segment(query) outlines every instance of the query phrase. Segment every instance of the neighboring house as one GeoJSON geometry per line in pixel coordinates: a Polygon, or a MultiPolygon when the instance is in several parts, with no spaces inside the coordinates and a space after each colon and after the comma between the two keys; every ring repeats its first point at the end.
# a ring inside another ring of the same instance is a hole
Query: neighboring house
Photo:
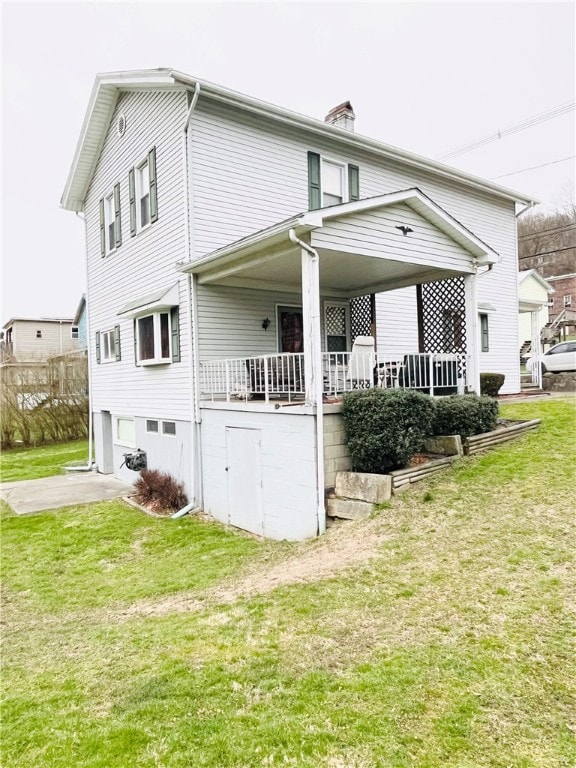
{"type": "Polygon", "coordinates": [[[124,464],[124,455],[138,448],[146,452],[149,467],[166,470],[184,482],[191,501],[224,522],[275,538],[302,539],[325,530],[324,496],[338,469],[349,468],[338,403],[324,398],[357,386],[405,386],[433,392],[478,391],[480,370],[505,373],[505,392],[519,392],[516,206],[534,201],[490,182],[353,133],[354,115],[350,103],[339,105],[323,123],[168,69],[103,74],[97,77],[62,199],[63,208],[84,213],[87,235],[90,378],[97,468],[128,480],[136,477],[124,464]],[[357,336],[376,336],[376,351],[361,359],[351,350],[357,336]]]}
{"type": "Polygon", "coordinates": [[[87,349],[88,344],[87,333],[87,315],[86,296],[83,294],[78,305],[73,321],[73,325],[71,331],[72,337],[77,339],[78,349],[87,349]]]}
{"type": "MultiPolygon", "coordinates": [[[[534,359],[544,351],[542,336],[542,332],[548,322],[548,308],[554,292],[552,285],[539,275],[536,270],[532,269],[518,273],[519,301],[519,330],[520,358],[523,363],[528,356],[534,359]]],[[[532,384],[540,386],[541,382],[540,378],[541,374],[540,366],[534,365],[532,372],[532,384]]]]}
{"type": "Polygon", "coordinates": [[[549,305],[549,322],[560,324],[565,338],[565,334],[572,334],[576,332],[576,273],[567,273],[569,274],[554,275],[547,278],[548,282],[553,286],[555,292],[549,305]]]}
{"type": "Polygon", "coordinates": [[[44,362],[53,355],[62,354],[77,348],[78,343],[74,333],[74,323],[72,318],[13,318],[3,325],[4,333],[2,351],[2,362],[44,362]]]}

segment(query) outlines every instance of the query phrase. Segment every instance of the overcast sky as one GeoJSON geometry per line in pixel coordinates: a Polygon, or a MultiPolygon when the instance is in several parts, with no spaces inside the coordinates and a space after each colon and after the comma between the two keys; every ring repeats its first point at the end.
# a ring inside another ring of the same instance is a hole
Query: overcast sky
{"type": "MultiPolygon", "coordinates": [[[[14,316],[72,316],[85,286],[84,223],[72,213],[58,208],[96,73],[126,69],[170,67],[320,119],[335,105],[349,98],[357,115],[355,131],[432,158],[575,100],[575,17],[573,3],[469,2],[339,3],[329,2],[275,3],[3,3],[3,264],[2,323],[14,316]]],[[[560,205],[574,187],[574,157],[575,119],[573,110],[446,161],[465,170],[537,197],[549,208],[560,205]]]]}

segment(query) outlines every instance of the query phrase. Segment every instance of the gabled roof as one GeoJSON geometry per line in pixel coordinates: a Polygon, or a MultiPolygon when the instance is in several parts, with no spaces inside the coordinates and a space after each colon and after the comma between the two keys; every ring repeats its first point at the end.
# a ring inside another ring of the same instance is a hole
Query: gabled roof
{"type": "Polygon", "coordinates": [[[534,279],[549,293],[555,292],[555,289],[534,269],[530,269],[518,273],[518,284],[521,285],[524,281],[530,277],[534,279]]]}
{"type": "Polygon", "coordinates": [[[310,118],[195,77],[167,68],[129,71],[100,74],[96,77],[74,156],[61,201],[62,208],[77,211],[83,210],[84,201],[118,97],[120,92],[142,89],[195,89],[204,98],[223,102],[248,112],[327,137],[342,144],[366,151],[379,156],[430,172],[438,176],[449,179],[512,201],[526,204],[538,202],[531,197],[517,192],[427,158],[369,138],[317,119],[310,118]]]}
{"type": "Polygon", "coordinates": [[[267,248],[274,247],[287,241],[289,230],[293,229],[300,235],[322,227],[325,222],[366,211],[404,203],[450,237],[476,258],[479,264],[492,264],[499,261],[498,254],[469,230],[416,187],[405,190],[298,214],[216,250],[196,261],[182,263],[178,265],[181,271],[199,273],[211,268],[215,262],[225,263],[267,248]]]}

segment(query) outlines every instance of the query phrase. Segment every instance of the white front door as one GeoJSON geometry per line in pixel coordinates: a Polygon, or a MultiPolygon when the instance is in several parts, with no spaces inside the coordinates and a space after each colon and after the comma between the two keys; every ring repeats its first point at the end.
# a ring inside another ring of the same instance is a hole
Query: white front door
{"type": "Polygon", "coordinates": [[[231,525],[260,535],[264,535],[262,500],[261,430],[255,429],[226,427],[226,446],[228,489],[228,520],[231,525]]]}

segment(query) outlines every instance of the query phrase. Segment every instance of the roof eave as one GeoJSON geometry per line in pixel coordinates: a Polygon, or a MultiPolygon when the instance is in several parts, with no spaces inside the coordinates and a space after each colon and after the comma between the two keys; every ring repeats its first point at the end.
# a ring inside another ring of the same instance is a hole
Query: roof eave
{"type": "MultiPolygon", "coordinates": [[[[72,163],[60,203],[62,208],[76,212],[81,212],[84,208],[84,198],[90,181],[81,185],[81,194],[74,183],[77,179],[80,164],[88,134],[94,126],[94,116],[96,108],[102,100],[102,94],[107,93],[112,96],[107,105],[104,112],[98,117],[98,122],[101,126],[108,125],[116,103],[118,94],[121,88],[143,88],[153,86],[174,86],[174,80],[170,75],[170,69],[163,69],[155,71],[143,70],[97,74],[76,147],[72,163]]],[[[103,129],[99,131],[98,143],[90,152],[91,166],[92,170],[101,150],[107,130],[103,129]]]]}
{"type": "Polygon", "coordinates": [[[263,116],[273,116],[283,122],[300,128],[304,125],[311,131],[331,138],[335,138],[350,145],[385,155],[391,159],[423,169],[452,180],[471,185],[490,193],[518,203],[539,204],[539,200],[475,176],[422,156],[321,121],[219,86],[213,83],[189,76],[173,69],[170,74],[175,80],[191,87],[199,84],[203,95],[241,107],[263,116]]]}

